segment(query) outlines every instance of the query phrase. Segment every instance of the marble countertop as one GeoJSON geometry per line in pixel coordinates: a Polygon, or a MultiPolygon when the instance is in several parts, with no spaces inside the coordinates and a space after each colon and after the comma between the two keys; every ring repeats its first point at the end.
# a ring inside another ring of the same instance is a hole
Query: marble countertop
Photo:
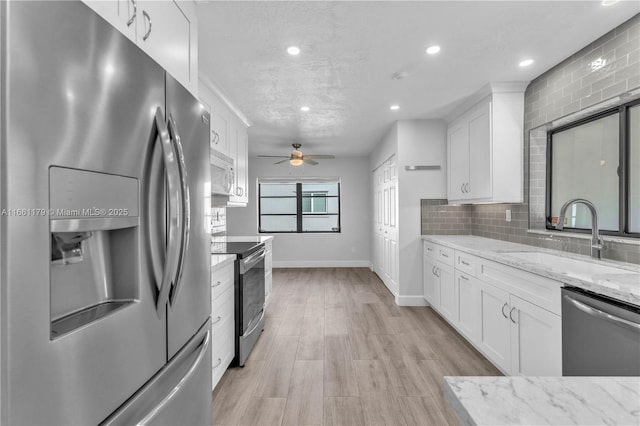
{"type": "Polygon", "coordinates": [[[236,255],[230,254],[211,254],[211,272],[214,272],[222,268],[228,264],[236,260],[236,255]]]}
{"type": "Polygon", "coordinates": [[[265,242],[274,238],[273,236],[269,235],[253,235],[251,236],[212,236],[212,242],[247,242],[256,241],[265,242]]]}
{"type": "Polygon", "coordinates": [[[606,260],[598,260],[586,256],[532,246],[468,235],[423,235],[423,240],[429,241],[455,249],[461,250],[473,255],[510,266],[567,284],[578,287],[619,300],[640,306],[640,265],[606,260]],[[533,255],[530,259],[519,258],[509,254],[516,252],[545,253],[553,256],[576,260],[618,269],[615,273],[589,273],[582,270],[577,273],[558,269],[537,261],[533,255]]]}
{"type": "Polygon", "coordinates": [[[465,425],[640,425],[640,377],[445,377],[445,398],[460,420],[465,425]]]}

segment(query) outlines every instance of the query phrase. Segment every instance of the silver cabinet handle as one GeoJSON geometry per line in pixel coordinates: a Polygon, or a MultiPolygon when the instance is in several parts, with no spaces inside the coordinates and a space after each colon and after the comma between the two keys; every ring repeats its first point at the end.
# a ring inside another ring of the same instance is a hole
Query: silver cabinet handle
{"type": "Polygon", "coordinates": [[[432,248],[427,248],[427,251],[430,251],[428,252],[432,251],[432,248]]]}
{"type": "Polygon", "coordinates": [[[514,321],[513,315],[512,315],[514,311],[518,310],[516,309],[518,308],[514,307],[510,310],[509,315],[509,317],[511,321],[515,324],[517,323],[515,319],[514,321]]]}
{"type": "Polygon", "coordinates": [[[436,268],[434,265],[432,269],[432,274],[435,276],[437,276],[436,272],[436,268]]]}
{"type": "Polygon", "coordinates": [[[465,185],[465,192],[468,193],[469,193],[469,185],[468,181],[465,185]]]}
{"type": "Polygon", "coordinates": [[[218,316],[213,322],[212,320],[212,325],[216,324],[221,321],[221,316],[218,316]]]}
{"type": "Polygon", "coordinates": [[[464,182],[462,185],[461,183],[461,187],[460,189],[462,193],[466,192],[464,190],[464,184],[465,186],[464,182]]]}
{"type": "Polygon", "coordinates": [[[508,319],[508,317],[504,310],[506,306],[508,309],[508,304],[505,302],[502,308],[502,313],[505,318],[508,319]]]}
{"type": "Polygon", "coordinates": [[[213,366],[212,365],[212,369],[214,369],[221,365],[222,361],[221,358],[218,358],[218,362],[213,366]]]}
{"type": "Polygon", "coordinates": [[[615,316],[590,306],[565,295],[564,299],[583,312],[589,315],[596,316],[609,321],[614,322],[629,328],[636,330],[640,330],[640,324],[615,316]]]}
{"type": "Polygon", "coordinates": [[[128,28],[131,24],[135,21],[137,14],[137,4],[136,0],[130,0],[133,6],[133,13],[129,20],[128,20],[126,24],[128,28]]]}
{"type": "Polygon", "coordinates": [[[461,275],[460,276],[460,277],[462,280],[469,281],[469,278],[465,277],[467,276],[461,275]]]}
{"type": "Polygon", "coordinates": [[[471,265],[467,262],[463,260],[461,260],[460,263],[464,264],[463,265],[469,266],[471,265]]]}
{"type": "Polygon", "coordinates": [[[450,257],[445,253],[441,253],[441,256],[446,258],[450,257]]]}
{"type": "Polygon", "coordinates": [[[150,34],[152,30],[152,23],[149,14],[145,11],[143,9],[143,19],[145,19],[148,23],[148,29],[144,35],[143,37],[143,41],[146,41],[150,35],[150,34]]]}
{"type": "Polygon", "coordinates": [[[440,276],[439,272],[439,268],[436,267],[436,275],[439,279],[440,276]]]}
{"type": "Polygon", "coordinates": [[[212,289],[213,288],[217,287],[221,285],[221,281],[217,281],[216,284],[212,285],[212,289]]]}

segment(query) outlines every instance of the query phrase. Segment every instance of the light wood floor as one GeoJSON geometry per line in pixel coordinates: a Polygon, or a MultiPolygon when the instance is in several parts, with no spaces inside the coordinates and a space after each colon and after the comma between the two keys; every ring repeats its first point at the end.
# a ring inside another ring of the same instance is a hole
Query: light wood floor
{"type": "Polygon", "coordinates": [[[267,309],[266,327],[243,368],[231,368],[225,374],[213,393],[213,417],[215,425],[435,425],[458,424],[443,397],[443,375],[500,375],[499,371],[470,346],[429,307],[397,307],[391,295],[378,277],[366,268],[312,268],[306,269],[274,269],[273,274],[273,295],[267,309]]]}

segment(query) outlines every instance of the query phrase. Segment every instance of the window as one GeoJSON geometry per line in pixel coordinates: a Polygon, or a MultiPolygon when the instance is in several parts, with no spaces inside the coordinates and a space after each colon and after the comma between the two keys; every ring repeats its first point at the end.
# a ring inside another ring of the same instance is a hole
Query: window
{"type": "Polygon", "coordinates": [[[259,233],[287,233],[340,232],[340,183],[336,180],[327,181],[317,180],[291,181],[283,180],[277,181],[264,179],[259,181],[258,187],[259,201],[259,233]]]}
{"type": "MultiPolygon", "coordinates": [[[[640,238],[640,101],[635,101],[565,126],[548,132],[547,157],[547,229],[555,229],[561,206],[570,199],[583,198],[592,202],[596,207],[598,215],[598,225],[603,234],[640,238]]],[[[572,204],[566,213],[565,222],[565,230],[576,232],[591,232],[591,216],[587,207],[581,204],[572,204]]]]}

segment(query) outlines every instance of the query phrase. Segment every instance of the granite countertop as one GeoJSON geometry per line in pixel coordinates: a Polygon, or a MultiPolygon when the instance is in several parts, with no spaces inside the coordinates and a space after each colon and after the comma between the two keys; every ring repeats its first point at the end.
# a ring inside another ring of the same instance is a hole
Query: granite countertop
{"type": "Polygon", "coordinates": [[[640,425],[640,377],[445,377],[445,398],[463,425],[640,425]]]}
{"type": "Polygon", "coordinates": [[[640,306],[640,266],[634,264],[604,260],[598,260],[586,256],[532,246],[468,235],[423,235],[423,240],[429,241],[455,249],[462,250],[473,255],[510,266],[567,284],[585,289],[629,303],[640,306]],[[545,253],[556,257],[577,260],[605,267],[617,268],[618,271],[602,273],[590,273],[584,268],[574,271],[563,270],[557,267],[552,267],[536,260],[534,255],[527,259],[519,258],[509,254],[516,252],[545,253]]]}

